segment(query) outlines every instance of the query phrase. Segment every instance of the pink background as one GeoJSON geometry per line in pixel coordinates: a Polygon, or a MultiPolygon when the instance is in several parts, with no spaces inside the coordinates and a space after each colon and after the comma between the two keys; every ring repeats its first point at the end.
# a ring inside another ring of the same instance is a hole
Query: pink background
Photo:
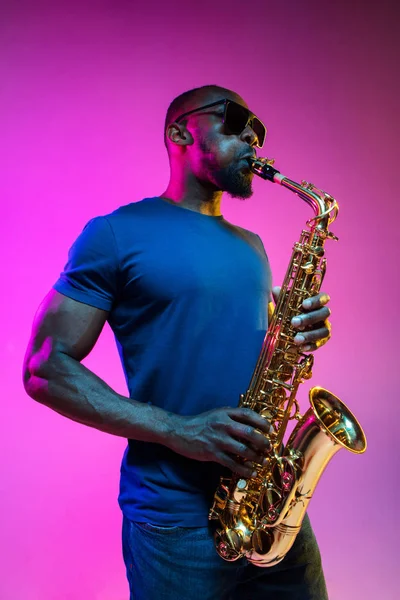
{"type": "MultiPolygon", "coordinates": [[[[237,90],[268,125],[269,135],[263,155],[274,156],[281,171],[296,180],[309,179],[339,199],[341,212],[334,230],[341,240],[328,246],[329,267],[324,287],[331,296],[333,339],[317,354],[313,382],[328,387],[350,405],[365,428],[370,447],[363,457],[341,451],[333,460],[318,487],[309,511],[320,543],[331,600],[398,598],[395,522],[396,471],[395,448],[398,375],[398,251],[395,245],[399,212],[395,160],[399,136],[397,87],[399,43],[395,2],[305,0],[238,2],[207,0],[192,4],[184,0],[135,2],[2,2],[0,23],[1,193],[2,202],[1,271],[1,360],[2,378],[0,599],[5,600],[121,600],[128,597],[120,548],[120,515],[117,502],[119,463],[126,442],[64,419],[28,398],[21,385],[21,366],[34,312],[64,265],[69,246],[90,217],[165,190],[169,169],[162,141],[163,118],[170,99],[189,88],[212,82],[237,90]]],[[[287,191],[257,179],[253,198],[246,202],[226,198],[222,206],[225,217],[260,234],[270,256],[276,285],[282,280],[293,243],[310,213],[308,208],[287,191]]],[[[112,335],[106,330],[86,363],[119,392],[126,391],[112,335]]],[[[308,385],[301,391],[305,408],[308,385]]]]}

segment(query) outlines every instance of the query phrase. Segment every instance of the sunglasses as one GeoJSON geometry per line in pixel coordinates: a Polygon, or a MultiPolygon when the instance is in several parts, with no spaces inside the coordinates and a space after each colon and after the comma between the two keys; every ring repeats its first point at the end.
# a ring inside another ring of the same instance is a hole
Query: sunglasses
{"type": "Polygon", "coordinates": [[[197,112],[222,104],[224,104],[224,108],[223,121],[227,134],[240,135],[248,125],[252,128],[257,137],[257,147],[262,148],[265,140],[266,132],[266,128],[262,122],[248,109],[234,101],[226,99],[223,99],[192,110],[182,114],[174,122],[178,122],[185,117],[197,112]]]}

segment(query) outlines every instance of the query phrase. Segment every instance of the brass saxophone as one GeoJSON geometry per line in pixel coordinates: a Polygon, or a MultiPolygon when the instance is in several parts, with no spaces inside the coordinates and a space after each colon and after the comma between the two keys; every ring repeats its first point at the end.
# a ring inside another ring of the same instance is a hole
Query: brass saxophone
{"type": "Polygon", "coordinates": [[[326,239],[338,240],[328,229],[338,214],[338,206],[333,197],[304,181],[299,184],[285,177],[272,166],[275,161],[264,158],[251,160],[251,170],[259,176],[288,188],[313,208],[315,215],[307,221],[307,229],[302,231],[299,242],[295,244],[281,290],[248,390],[240,398],[239,406],[252,409],[269,421],[271,428],[268,436],[271,446],[266,465],[255,465],[256,476],[246,480],[234,473],[230,478],[221,478],[208,519],[220,520],[215,535],[215,545],[220,556],[227,561],[234,561],[242,557],[260,567],[274,566],[283,559],[293,544],[318,481],[328,462],[339,449],[344,448],[359,455],[366,450],[366,438],[358,421],[341,400],[324,388],[314,387],[308,392],[311,406],[302,417],[296,395],[299,385],[311,377],[314,357],[301,351],[293,341],[296,332],[291,325],[292,318],[301,313],[303,300],[319,293],[326,268],[324,246],[326,239]],[[298,422],[284,445],[284,438],[288,424],[294,418],[298,422]]]}

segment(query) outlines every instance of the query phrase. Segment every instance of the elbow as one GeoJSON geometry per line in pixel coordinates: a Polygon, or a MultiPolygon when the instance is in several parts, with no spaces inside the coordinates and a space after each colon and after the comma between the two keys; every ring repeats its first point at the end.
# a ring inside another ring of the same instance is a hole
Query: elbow
{"type": "Polygon", "coordinates": [[[26,392],[32,399],[39,401],[42,395],[44,386],[48,383],[44,378],[39,375],[36,369],[33,364],[32,360],[28,358],[25,361],[23,371],[23,385],[26,392]]]}
{"type": "Polygon", "coordinates": [[[26,392],[31,398],[40,402],[44,401],[48,388],[49,372],[50,374],[49,363],[49,357],[44,355],[42,351],[33,354],[28,347],[23,366],[23,385],[26,392]]]}

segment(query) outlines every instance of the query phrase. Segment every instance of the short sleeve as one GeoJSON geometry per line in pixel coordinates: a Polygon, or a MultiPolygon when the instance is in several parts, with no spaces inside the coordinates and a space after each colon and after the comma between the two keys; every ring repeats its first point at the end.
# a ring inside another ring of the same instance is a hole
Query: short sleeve
{"type": "Polygon", "coordinates": [[[118,262],[116,242],[108,220],[104,217],[97,217],[89,221],[70,249],[68,256],[68,261],[58,280],[54,285],[54,289],[62,294],[80,302],[105,310],[110,310],[118,293],[118,262]]]}
{"type": "Polygon", "coordinates": [[[266,253],[264,245],[259,235],[255,233],[255,236],[257,240],[257,246],[260,252],[260,253],[266,261],[267,266],[268,270],[268,276],[269,286],[268,284],[269,289],[268,302],[270,302],[273,300],[272,295],[272,275],[269,261],[267,253],[266,253]]]}

